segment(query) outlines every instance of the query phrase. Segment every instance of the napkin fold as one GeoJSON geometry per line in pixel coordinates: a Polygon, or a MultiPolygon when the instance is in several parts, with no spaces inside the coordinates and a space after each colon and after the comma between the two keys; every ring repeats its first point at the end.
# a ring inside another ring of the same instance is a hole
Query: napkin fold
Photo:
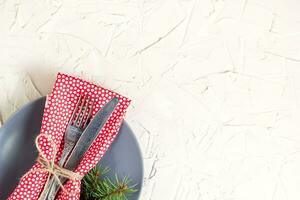
{"type": "MultiPolygon", "coordinates": [[[[75,172],[82,176],[84,175],[97,164],[115,138],[123,120],[126,110],[130,103],[129,99],[114,92],[83,80],[75,77],[60,73],[58,73],[53,89],[47,100],[44,111],[40,133],[41,134],[46,134],[52,138],[52,143],[54,142],[59,150],[56,156],[56,164],[60,158],[62,151],[64,134],[73,111],[80,96],[80,95],[84,95],[91,99],[96,99],[96,101],[92,111],[92,117],[110,100],[114,97],[119,97],[119,103],[96,139],[74,172],[75,172]]],[[[35,163],[29,171],[29,173],[20,180],[18,185],[8,199],[11,200],[34,200],[38,199],[41,192],[49,175],[49,172],[38,171],[44,167],[39,163],[35,163]]],[[[81,182],[78,180],[68,180],[63,186],[71,193],[68,194],[60,190],[56,200],[78,200],[80,196],[80,186],[81,182]]],[[[53,156],[53,146],[46,137],[40,137],[38,144],[46,158],[50,160],[53,156]]]]}

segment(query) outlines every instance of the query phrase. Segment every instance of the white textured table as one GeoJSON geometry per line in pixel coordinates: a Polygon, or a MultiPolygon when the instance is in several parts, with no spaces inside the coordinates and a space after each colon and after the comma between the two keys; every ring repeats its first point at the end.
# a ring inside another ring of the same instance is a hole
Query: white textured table
{"type": "Polygon", "coordinates": [[[125,95],[134,100],[126,118],[136,134],[142,149],[145,165],[145,176],[142,200],[300,200],[300,194],[300,4],[299,0],[115,0],[59,0],[55,1],[35,0],[0,0],[0,76],[1,96],[0,100],[1,122],[5,121],[10,114],[25,103],[49,92],[58,71],[82,77],[125,95]]]}

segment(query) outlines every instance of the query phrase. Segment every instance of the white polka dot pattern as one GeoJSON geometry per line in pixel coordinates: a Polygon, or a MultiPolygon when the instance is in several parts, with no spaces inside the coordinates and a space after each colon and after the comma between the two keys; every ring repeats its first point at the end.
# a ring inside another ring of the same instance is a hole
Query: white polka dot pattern
{"type": "MultiPolygon", "coordinates": [[[[58,75],[52,91],[48,98],[47,104],[45,107],[40,134],[48,134],[59,148],[57,155],[56,163],[58,161],[61,155],[63,146],[63,136],[72,113],[81,94],[85,95],[92,99],[96,98],[97,99],[92,112],[93,117],[99,109],[111,99],[116,96],[120,99],[118,105],[94,142],[75,171],[81,175],[86,174],[89,170],[95,166],[104,154],[116,136],[122,122],[126,110],[130,103],[130,100],[116,93],[75,77],[59,73],[58,75]]],[[[39,195],[43,188],[49,174],[45,172],[37,172],[32,170],[40,169],[43,167],[37,162],[32,168],[30,173],[20,180],[18,185],[10,196],[8,200],[33,200],[38,199],[39,195]]],[[[64,186],[74,195],[69,195],[61,191],[56,198],[58,200],[78,200],[80,195],[80,181],[73,181],[69,180],[64,186]]],[[[39,140],[39,144],[42,151],[48,159],[52,158],[53,150],[48,139],[42,136],[39,140]]]]}

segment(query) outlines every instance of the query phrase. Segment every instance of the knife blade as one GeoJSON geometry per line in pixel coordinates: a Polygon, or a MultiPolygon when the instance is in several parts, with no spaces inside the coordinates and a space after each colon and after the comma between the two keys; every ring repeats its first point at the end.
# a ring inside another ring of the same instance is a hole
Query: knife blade
{"type": "Polygon", "coordinates": [[[81,136],[75,146],[64,165],[64,168],[68,169],[73,171],[78,165],[83,157],[90,147],[95,139],[96,139],[101,130],[111,115],[117,105],[119,101],[117,97],[115,97],[111,100],[105,105],[103,107],[95,116],[83,132],[81,136]]]}
{"type": "MultiPolygon", "coordinates": [[[[115,109],[119,101],[118,97],[114,97],[99,110],[91,121],[85,129],[73,149],[68,158],[64,164],[64,168],[73,171],[80,163],[85,154],[89,149],[94,141],[100,133],[102,129],[115,109]]],[[[56,195],[60,188],[59,184],[55,181],[51,184],[50,189],[49,189],[45,199],[48,200],[54,200],[56,195]]],[[[67,179],[62,177],[59,177],[61,182],[64,183],[67,179]]]]}

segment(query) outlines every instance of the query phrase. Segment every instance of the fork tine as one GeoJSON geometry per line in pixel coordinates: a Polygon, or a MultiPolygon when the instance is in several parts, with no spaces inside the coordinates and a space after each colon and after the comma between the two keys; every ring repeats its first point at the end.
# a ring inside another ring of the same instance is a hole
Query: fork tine
{"type": "Polygon", "coordinates": [[[76,125],[77,127],[78,121],[82,113],[82,110],[84,106],[86,100],[86,96],[84,96],[84,98],[81,103],[80,107],[80,111],[79,109],[76,119],[74,123],[75,127],[76,125]]]}
{"type": "Polygon", "coordinates": [[[89,109],[89,112],[84,123],[83,128],[84,129],[86,127],[90,117],[92,113],[92,110],[96,101],[96,98],[94,98],[92,102],[92,104],[89,109]]]}
{"type": "Polygon", "coordinates": [[[85,118],[87,112],[89,108],[90,99],[88,98],[85,103],[84,108],[82,112],[83,112],[81,117],[80,118],[78,127],[81,128],[85,118]]]}
{"type": "Polygon", "coordinates": [[[77,102],[74,110],[70,119],[69,123],[71,126],[73,122],[74,122],[78,108],[78,107],[80,103],[82,98],[82,94],[81,94],[77,102]]]}

